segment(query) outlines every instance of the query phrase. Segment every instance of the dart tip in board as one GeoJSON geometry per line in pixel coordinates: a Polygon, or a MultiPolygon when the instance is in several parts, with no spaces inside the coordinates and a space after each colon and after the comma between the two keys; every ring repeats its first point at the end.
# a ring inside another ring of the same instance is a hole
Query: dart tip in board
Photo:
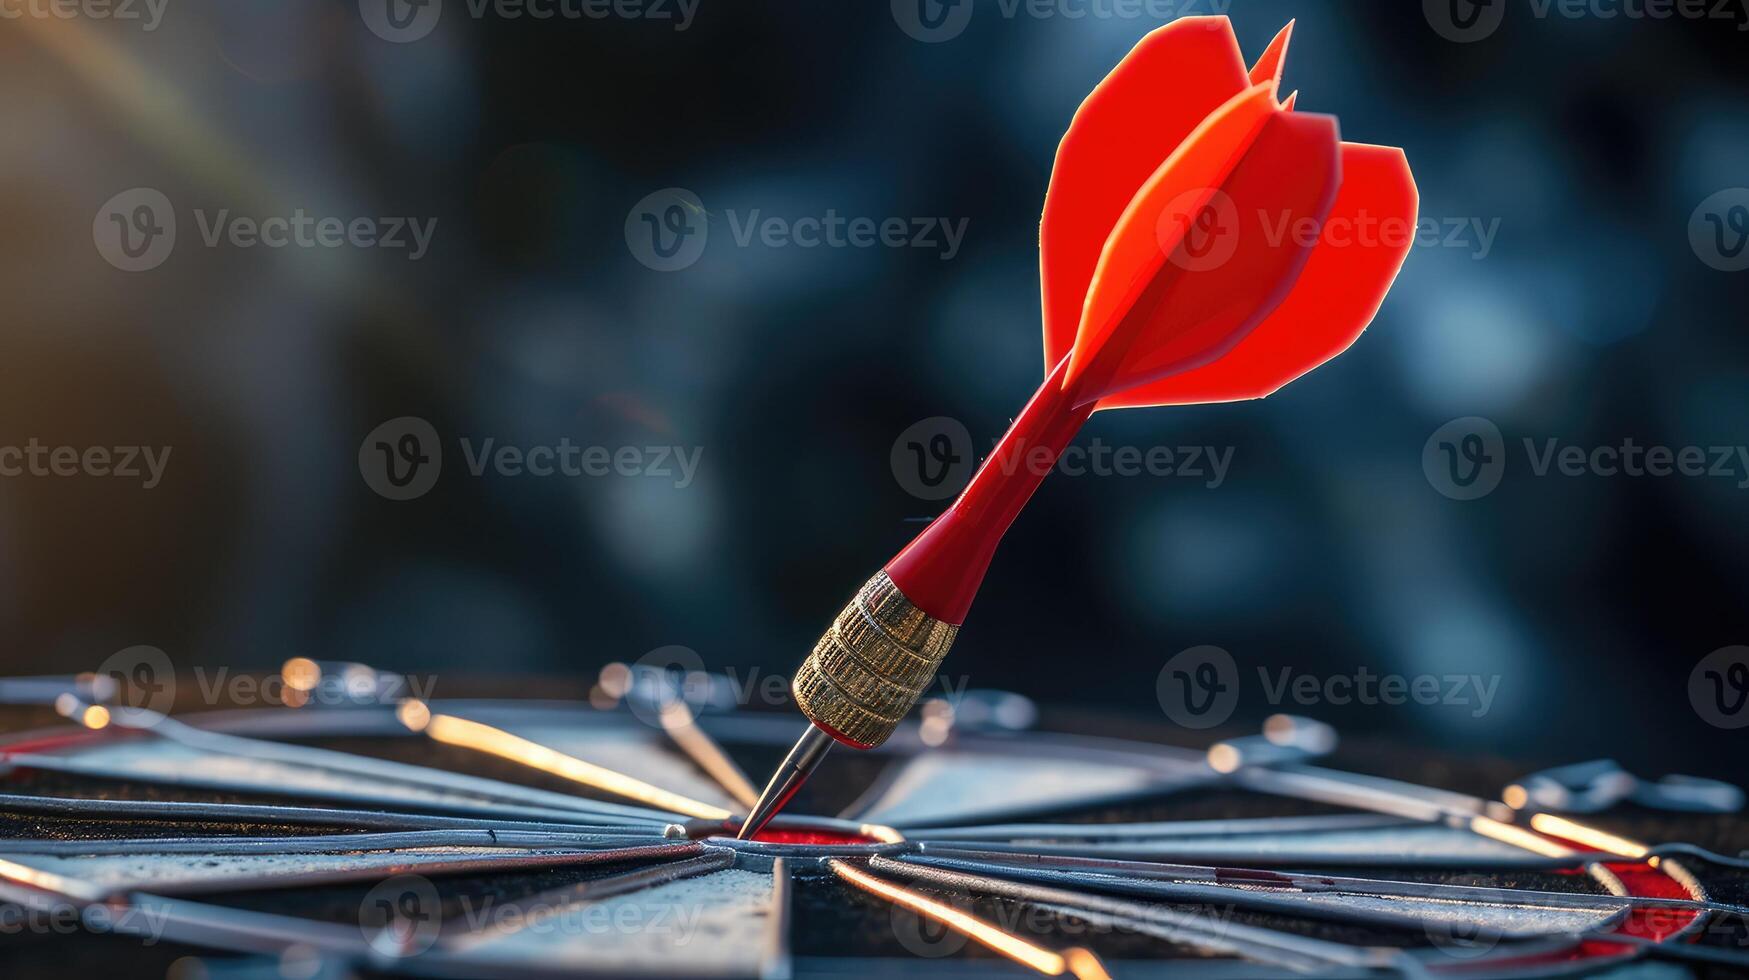
{"type": "Polygon", "coordinates": [[[823,846],[868,845],[884,843],[875,837],[865,834],[820,830],[794,830],[773,828],[768,826],[749,838],[756,843],[823,846]]]}

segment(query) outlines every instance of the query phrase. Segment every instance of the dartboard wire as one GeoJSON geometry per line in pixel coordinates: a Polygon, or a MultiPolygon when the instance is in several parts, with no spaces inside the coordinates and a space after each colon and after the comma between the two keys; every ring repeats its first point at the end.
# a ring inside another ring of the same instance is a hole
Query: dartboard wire
{"type": "Polygon", "coordinates": [[[665,733],[700,769],[713,779],[743,808],[751,809],[757,802],[759,793],[746,774],[733,760],[697,723],[696,715],[686,702],[676,699],[662,706],[658,717],[665,733]]]}
{"type": "MultiPolygon", "coordinates": [[[[63,699],[62,712],[94,729],[118,728],[133,733],[157,737],[199,751],[256,761],[269,761],[306,769],[382,781],[456,794],[468,800],[495,804],[500,812],[506,804],[522,807],[524,813],[572,813],[633,823],[665,824],[673,819],[669,813],[602,802],[424,767],[370,758],[339,751],[250,738],[202,729],[148,709],[113,707],[96,716],[63,699]]],[[[77,764],[48,755],[8,755],[9,761],[34,767],[79,771],[77,764]]],[[[222,779],[205,780],[220,788],[240,789],[239,781],[226,785],[222,779]]]]}
{"type": "Polygon", "coordinates": [[[0,900],[52,912],[70,908],[79,913],[80,921],[88,921],[98,909],[110,931],[153,941],[182,942],[230,952],[262,954],[283,952],[294,947],[313,948],[327,953],[359,958],[369,951],[360,930],[296,917],[236,909],[135,891],[115,891],[89,881],[33,869],[0,859],[0,900]]]}
{"type": "Polygon", "coordinates": [[[827,867],[840,879],[851,885],[948,928],[983,946],[1039,973],[1049,976],[1071,975],[1080,980],[1109,980],[1110,975],[1096,955],[1085,948],[1073,947],[1059,951],[1044,947],[975,916],[861,869],[842,859],[833,858],[826,861],[827,867]]]}
{"type": "Polygon", "coordinates": [[[1359,969],[1399,969],[1397,951],[1372,949],[1300,936],[1232,921],[1229,917],[1198,912],[1185,912],[1064,889],[1022,884],[987,875],[918,866],[905,861],[877,856],[868,860],[869,871],[923,882],[962,893],[976,892],[1029,905],[1072,910],[1075,914],[1100,916],[1107,925],[1133,928],[1168,941],[1190,945],[1204,952],[1239,955],[1264,964],[1302,971],[1337,967],[1359,969]]]}
{"type": "Polygon", "coordinates": [[[47,839],[23,838],[0,838],[0,855],[97,856],[142,854],[261,855],[320,855],[378,851],[465,848],[562,852],[586,852],[652,846],[663,837],[602,836],[561,832],[500,831],[482,829],[456,829],[321,835],[214,837],[47,839]]]}
{"type": "Polygon", "coordinates": [[[451,954],[462,955],[512,933],[536,927],[575,906],[650,889],[684,879],[730,869],[737,860],[734,852],[727,849],[700,846],[698,855],[675,862],[650,866],[545,891],[506,903],[494,918],[508,925],[496,925],[459,936],[440,939],[437,949],[451,954]]]}
{"type": "MultiPolygon", "coordinates": [[[[103,884],[18,864],[0,858],[0,900],[50,910],[71,906],[87,918],[93,909],[100,909],[111,931],[156,941],[173,941],[236,953],[280,954],[293,949],[308,949],[349,962],[387,966],[400,960],[369,941],[361,925],[356,928],[291,916],[219,906],[143,890],[109,888],[103,884]]],[[[726,870],[736,862],[733,850],[679,844],[699,851],[692,857],[642,868],[549,891],[513,903],[522,915],[510,917],[524,926],[583,901],[593,901],[649,889],[681,879],[726,870]]],[[[427,964],[437,976],[460,969],[461,977],[490,965],[468,956],[467,948],[488,941],[499,933],[488,929],[458,938],[438,937],[432,948],[409,957],[406,965],[427,964]]]]}
{"type": "MultiPolygon", "coordinates": [[[[1618,924],[1630,910],[1623,904],[1600,907],[1561,902],[1555,892],[1540,899],[1534,896],[1520,902],[1489,902],[1466,898],[1399,898],[1398,902],[1365,901],[1379,896],[1350,892],[1309,893],[1274,889],[1254,879],[1250,885],[1233,884],[1219,885],[1133,880],[1077,874],[1066,874],[965,861],[930,860],[901,856],[895,859],[906,866],[950,873],[973,874],[1043,888],[1059,888],[1150,902],[1214,906],[1414,932],[1424,930],[1432,913],[1470,917],[1471,921],[1484,923],[1491,913],[1537,912],[1566,913],[1618,924]]],[[[1521,932],[1499,930],[1498,940],[1540,939],[1547,931],[1521,932]]]]}
{"type": "MultiPolygon", "coordinates": [[[[1254,788],[1294,796],[1296,790],[1329,802],[1342,801],[1352,806],[1405,816],[1422,815],[1424,819],[1442,821],[1555,860],[1571,861],[1610,892],[1637,901],[1662,897],[1633,891],[1610,864],[1627,874],[1631,869],[1635,883],[1645,880],[1645,872],[1657,873],[1701,903],[1710,898],[1698,880],[1676,861],[1650,856],[1650,848],[1567,818],[1544,819],[1544,830],[1534,828],[1538,814],[1521,812],[1505,803],[1490,803],[1479,798],[1375,777],[1362,777],[1306,766],[1287,766],[1281,770],[1245,768],[1236,773],[1254,788]],[[1553,827],[1578,836],[1578,841],[1548,832],[1553,827]],[[1589,849],[1585,852],[1568,845],[1576,843],[1589,849]],[[1490,812],[1512,820],[1494,819],[1490,812]],[[1519,826],[1521,819],[1532,826],[1519,826]]],[[[1594,960],[1629,959],[1638,953],[1638,943],[1611,944],[1606,938],[1581,941],[1577,948],[1594,960]]],[[[1682,926],[1644,937],[1663,942],[1686,938],[1702,927],[1709,911],[1677,912],[1691,916],[1682,926]]],[[[1624,936],[1638,937],[1646,925],[1636,919],[1637,907],[1613,928],[1624,936]]],[[[1654,881],[1645,887],[1659,888],[1654,881]]]]}
{"type": "Polygon", "coordinates": [[[408,700],[397,709],[397,716],[409,730],[443,744],[470,749],[602,792],[636,801],[659,811],[697,818],[727,820],[732,811],[655,786],[645,781],[581,759],[485,723],[431,711],[422,701],[408,700]]]}
{"type": "Polygon", "coordinates": [[[774,860],[771,868],[772,892],[761,958],[760,980],[790,980],[793,973],[793,961],[791,932],[793,916],[793,882],[789,859],[780,857],[774,860]]]}
{"type": "MultiPolygon", "coordinates": [[[[702,846],[684,841],[637,846],[586,850],[524,850],[507,854],[432,855],[418,849],[401,847],[375,852],[362,848],[344,852],[360,859],[350,867],[244,873],[228,872],[192,872],[181,878],[147,877],[115,886],[117,892],[144,886],[156,894],[182,896],[203,894],[252,892],[292,887],[309,887],[384,880],[410,874],[426,878],[539,871],[641,861],[673,861],[704,853],[702,846]],[[392,859],[385,863],[372,863],[362,858],[372,852],[392,859]]],[[[14,863],[31,868],[30,856],[7,848],[4,857],[17,859],[14,863]]],[[[295,844],[275,857],[300,853],[295,844]]],[[[134,852],[136,856],[155,854],[149,846],[134,852]]],[[[69,857],[90,856],[74,851],[69,857]]]]}
{"type": "MultiPolygon", "coordinates": [[[[1388,814],[1409,815],[1423,819],[1435,814],[1445,822],[1467,822],[1469,830],[1521,848],[1551,860],[1564,862],[1574,858],[1578,853],[1538,833],[1493,819],[1483,814],[1490,807],[1483,800],[1432,788],[1327,770],[1319,771],[1299,766],[1299,775],[1322,781],[1325,795],[1336,795],[1352,805],[1357,802],[1388,814]]],[[[1585,869],[1611,892],[1621,896],[1631,897],[1618,878],[1599,861],[1584,863],[1585,869]]],[[[1255,784],[1255,773],[1268,770],[1263,766],[1243,766],[1255,784]]],[[[1231,771],[1238,771],[1243,763],[1236,750],[1232,755],[1231,771]]],[[[1535,896],[1522,896],[1519,906],[1536,905],[1535,896]]],[[[1622,914],[1635,906],[1629,903],[1615,909],[1622,914]]],[[[1279,911],[1292,911],[1295,907],[1291,902],[1279,911]]],[[[1303,780],[1293,787],[1303,789],[1303,780]]],[[[1283,795],[1301,795],[1291,791],[1283,795]]],[[[1393,924],[1405,924],[1393,918],[1393,924]]]]}
{"type": "MultiPolygon", "coordinates": [[[[1404,782],[1290,763],[1281,765],[1245,765],[1235,752],[1227,770],[1235,782],[1248,788],[1274,794],[1350,806],[1396,817],[1458,827],[1523,850],[1554,866],[1579,867],[1609,892],[1630,899],[1658,898],[1633,894],[1603,859],[1622,856],[1609,851],[1634,849],[1617,846],[1589,856],[1535,830],[1494,818],[1491,813],[1515,820],[1522,816],[1502,803],[1491,804],[1479,798],[1404,782]]],[[[1707,897],[1691,876],[1683,884],[1698,902],[1707,897]]],[[[1675,934],[1694,928],[1707,912],[1695,910],[1687,927],[1675,934]]],[[[1592,843],[1607,842],[1600,831],[1588,836],[1592,843]]],[[[1627,929],[1634,925],[1625,918],[1616,928],[1627,929]]],[[[1631,917],[1636,906],[1631,903],[1625,916],[1631,917]]],[[[1646,865],[1657,870],[1655,859],[1646,865]]],[[[1571,826],[1591,830],[1573,821],[1571,826]]]]}
{"type": "MultiPolygon", "coordinates": [[[[1093,890],[1192,901],[1235,895],[1269,899],[1318,896],[1363,896],[1369,898],[1397,898],[1482,907],[1608,912],[1624,914],[1636,908],[1647,907],[1746,914],[1749,908],[1704,900],[1622,896],[1335,876],[1182,865],[1151,865],[1147,862],[1109,861],[1014,860],[1025,856],[999,852],[923,850],[897,856],[906,863],[949,870],[976,871],[1019,880],[1082,886],[1093,890]]],[[[1271,902],[1276,911],[1289,911],[1284,902],[1271,902]]]]}
{"type": "MultiPolygon", "coordinates": [[[[1638,850],[1616,844],[1608,846],[1606,855],[1590,854],[1586,861],[1577,860],[1585,855],[1540,833],[1515,825],[1521,814],[1506,813],[1512,824],[1494,820],[1485,813],[1500,813],[1503,804],[1489,804],[1477,798],[1387,780],[1303,766],[1284,766],[1280,772],[1255,766],[1234,774],[1239,782],[1297,797],[1325,798],[1401,816],[1411,814],[1430,823],[1428,813],[1437,816],[1442,823],[1455,824],[1509,843],[1537,842],[1528,849],[1544,856],[1543,861],[1570,866],[1577,861],[1603,883],[1616,883],[1611,890],[1626,894],[1628,889],[1603,861],[1625,858],[1642,867],[1659,870],[1674,880],[1680,875],[1690,879],[1682,884],[1702,900],[1706,895],[1680,865],[1637,845],[1638,850]],[[1632,860],[1639,855],[1648,857],[1643,862],[1632,860]],[[1305,793],[1309,785],[1317,791],[1305,793]]],[[[1623,936],[1623,942],[1615,947],[1644,945],[1640,937],[1623,936]]],[[[1632,896],[1652,906],[1658,897],[1632,896]]],[[[1692,929],[1700,918],[1696,914],[1688,925],[1692,929]]],[[[1602,933],[1594,937],[1601,940],[1614,933],[1602,933]]],[[[1596,841],[1582,840],[1586,846],[1594,846],[1596,841]]],[[[353,811],[336,811],[355,817],[353,811]]],[[[1532,824],[1542,815],[1532,814],[1532,824]]],[[[282,808],[295,813],[300,808],[282,808]]]]}
{"type": "Polygon", "coordinates": [[[98,702],[107,700],[114,695],[116,687],[114,679],[106,675],[86,674],[27,677],[0,677],[0,705],[37,706],[51,704],[62,695],[69,694],[87,701],[98,702]]]}
{"type": "Polygon", "coordinates": [[[1377,814],[1340,814],[1334,815],[1142,822],[1102,824],[1032,823],[981,824],[911,828],[908,837],[923,842],[997,841],[1022,842],[1070,838],[1081,840],[1191,839],[1211,836],[1230,837],[1235,836],[1295,834],[1320,831],[1377,830],[1420,825],[1424,822],[1377,814]]]}
{"type": "MultiPolygon", "coordinates": [[[[383,810],[256,804],[0,795],[0,812],[68,819],[83,819],[121,823],[156,822],[216,823],[221,822],[321,827],[350,827],[393,832],[423,830],[484,830],[494,832],[576,834],[599,840],[663,838],[670,823],[652,827],[500,819],[442,814],[396,812],[383,810]]],[[[21,767],[31,767],[31,757],[7,757],[21,767]]],[[[284,838],[241,836],[235,839],[279,840],[284,838]]]]}

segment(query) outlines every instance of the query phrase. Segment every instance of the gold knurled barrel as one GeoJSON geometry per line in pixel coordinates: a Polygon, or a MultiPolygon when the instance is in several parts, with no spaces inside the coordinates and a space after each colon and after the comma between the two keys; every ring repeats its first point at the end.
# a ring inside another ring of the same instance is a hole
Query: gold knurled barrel
{"type": "Polygon", "coordinates": [[[794,676],[791,689],[799,706],[811,719],[860,744],[871,747],[883,743],[933,680],[957,633],[959,627],[928,615],[906,598],[883,570],[867,582],[837,617],[794,676]]]}

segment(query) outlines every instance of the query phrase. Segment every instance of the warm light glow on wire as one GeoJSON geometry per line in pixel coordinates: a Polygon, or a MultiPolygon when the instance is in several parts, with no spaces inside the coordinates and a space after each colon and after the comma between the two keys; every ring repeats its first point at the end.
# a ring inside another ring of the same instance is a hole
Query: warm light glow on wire
{"type": "Polygon", "coordinates": [[[1558,858],[1568,858],[1578,855],[1575,851],[1529,830],[1481,816],[1470,818],[1469,828],[1473,831],[1483,836],[1549,857],[1558,858]]]}
{"type": "Polygon", "coordinates": [[[883,843],[902,843],[906,840],[903,835],[892,827],[878,824],[861,824],[858,829],[860,834],[883,843]]]}
{"type": "Polygon", "coordinates": [[[90,883],[0,858],[0,880],[10,881],[86,902],[101,901],[103,892],[90,883]]]}
{"type": "Polygon", "coordinates": [[[422,701],[408,700],[396,711],[399,718],[411,731],[421,731],[435,741],[479,751],[659,809],[695,817],[717,820],[728,819],[732,814],[728,810],[665,790],[629,776],[601,767],[485,724],[453,716],[434,714],[422,701]]]}
{"type": "Polygon", "coordinates": [[[661,707],[659,718],[663,728],[689,758],[715,780],[742,806],[752,808],[758,800],[759,792],[749,781],[745,774],[713,740],[698,727],[693,711],[685,702],[676,700],[661,707]]]}
{"type": "Polygon", "coordinates": [[[1578,843],[1598,851],[1636,859],[1645,859],[1651,851],[1646,845],[1553,814],[1539,813],[1531,817],[1530,825],[1536,831],[1578,843]]]}
{"type": "Polygon", "coordinates": [[[1074,949],[1062,954],[1040,947],[969,914],[860,870],[841,860],[833,859],[827,863],[837,875],[858,887],[958,932],[1004,956],[1046,975],[1057,976],[1069,973],[1081,980],[1109,980],[1109,976],[1096,956],[1085,949],[1074,949]]]}

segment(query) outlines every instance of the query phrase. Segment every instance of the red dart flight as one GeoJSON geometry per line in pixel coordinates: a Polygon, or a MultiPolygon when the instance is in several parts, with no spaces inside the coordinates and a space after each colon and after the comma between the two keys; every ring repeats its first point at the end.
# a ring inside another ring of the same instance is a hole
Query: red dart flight
{"type": "Polygon", "coordinates": [[[955,503],[861,589],[797,672],[791,687],[812,723],[740,829],[749,838],[792,796],[835,740],[863,749],[883,742],[931,680],[969,609],[1002,535],[1093,411],[1222,402],[1266,397],[1347,349],[1373,319],[1407,256],[1417,218],[1418,192],[1402,149],[1342,141],[1335,117],[1296,111],[1296,96],[1281,97],[1280,82],[1293,24],[1284,29],[1249,71],[1227,17],[1185,17],[1146,36],[1084,101],[1059,147],[1040,225],[1045,381],[955,503]]]}

